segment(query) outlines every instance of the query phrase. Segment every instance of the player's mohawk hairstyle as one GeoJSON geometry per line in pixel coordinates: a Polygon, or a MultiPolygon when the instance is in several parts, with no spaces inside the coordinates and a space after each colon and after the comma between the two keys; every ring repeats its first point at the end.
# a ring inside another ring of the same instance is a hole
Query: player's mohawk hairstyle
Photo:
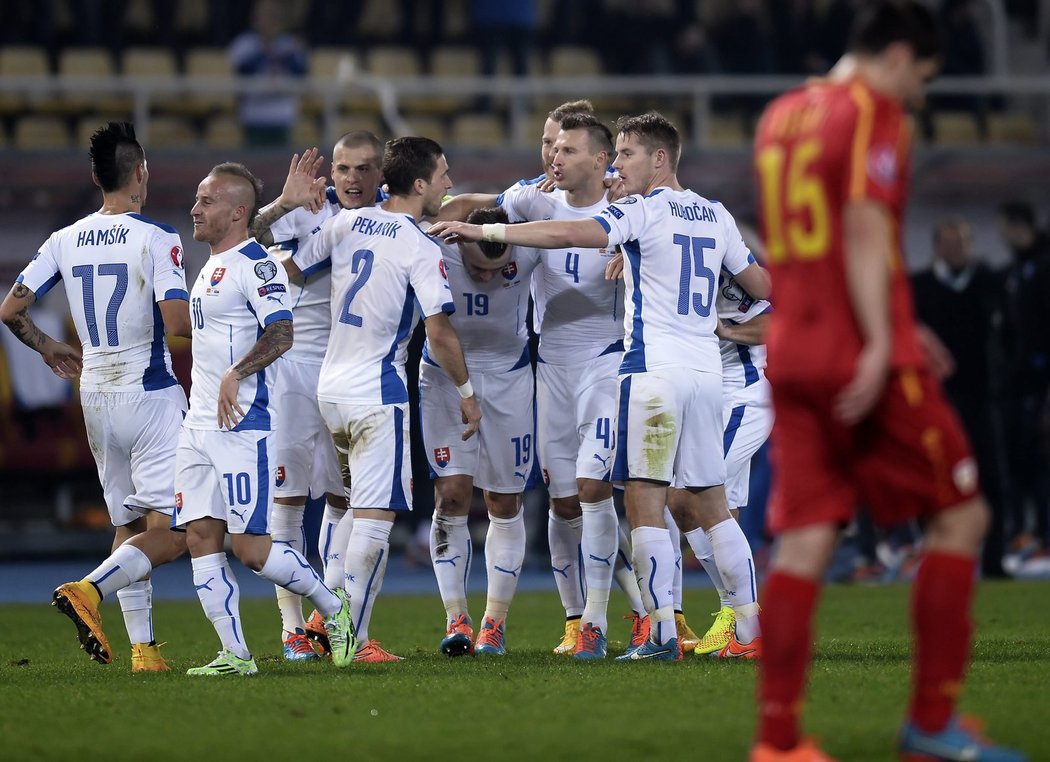
{"type": "Polygon", "coordinates": [[[111,122],[95,131],[90,138],[89,156],[91,160],[93,173],[104,192],[113,192],[127,184],[136,166],[144,160],[144,152],[136,137],[133,124],[129,122],[111,122]]]}

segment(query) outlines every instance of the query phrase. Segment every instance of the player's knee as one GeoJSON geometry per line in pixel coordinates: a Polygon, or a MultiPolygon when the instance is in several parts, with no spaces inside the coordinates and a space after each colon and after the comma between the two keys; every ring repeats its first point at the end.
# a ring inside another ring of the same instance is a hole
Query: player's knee
{"type": "Polygon", "coordinates": [[[566,498],[552,498],[550,502],[552,511],[556,517],[565,520],[573,520],[580,517],[582,512],[578,495],[566,498]]]}
{"type": "Polygon", "coordinates": [[[454,486],[450,486],[443,488],[439,487],[436,492],[435,501],[435,512],[442,516],[460,516],[468,514],[472,495],[472,490],[461,489],[454,486]]]}
{"type": "Polygon", "coordinates": [[[612,493],[613,489],[611,483],[592,479],[577,479],[578,495],[578,501],[581,503],[597,503],[612,497],[612,493]]]}
{"type": "Polygon", "coordinates": [[[487,509],[489,514],[494,517],[504,519],[514,518],[518,514],[519,508],[519,495],[515,494],[509,494],[486,492],[485,496],[487,509]]]}
{"type": "Polygon", "coordinates": [[[977,497],[964,503],[936,514],[926,527],[926,546],[928,550],[953,552],[971,555],[979,551],[990,522],[989,508],[983,498],[977,497]]]}

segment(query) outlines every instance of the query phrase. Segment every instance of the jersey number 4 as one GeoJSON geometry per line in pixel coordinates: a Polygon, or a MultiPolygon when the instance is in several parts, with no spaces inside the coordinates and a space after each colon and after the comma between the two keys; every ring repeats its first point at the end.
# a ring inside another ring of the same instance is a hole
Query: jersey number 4
{"type": "MultiPolygon", "coordinates": [[[[119,345],[117,322],[118,313],[123,300],[126,295],[129,281],[128,267],[127,263],[106,263],[97,265],[97,276],[116,276],[116,283],[105,312],[105,323],[107,346],[114,347],[119,345]]],[[[84,315],[91,346],[98,348],[101,344],[98,325],[96,317],[94,294],[96,269],[94,265],[78,265],[71,268],[72,277],[81,279],[84,315]]]]}
{"type": "Polygon", "coordinates": [[[348,290],[343,304],[343,308],[339,318],[340,323],[358,327],[363,326],[363,318],[351,312],[351,305],[354,298],[370,277],[374,258],[374,253],[370,250],[358,250],[353,253],[351,260],[351,272],[358,276],[348,290]]]}

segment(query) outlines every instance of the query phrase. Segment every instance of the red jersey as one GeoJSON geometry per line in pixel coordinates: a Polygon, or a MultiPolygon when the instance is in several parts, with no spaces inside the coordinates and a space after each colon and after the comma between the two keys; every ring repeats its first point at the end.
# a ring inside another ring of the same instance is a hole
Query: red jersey
{"type": "Polygon", "coordinates": [[[869,199],[885,204],[893,221],[890,287],[893,350],[890,362],[895,369],[925,365],[915,336],[912,298],[900,248],[901,226],[910,162],[910,133],[899,103],[855,79],[837,83],[827,82],[807,85],[778,97],[765,111],[756,134],[755,159],[761,206],[762,235],[773,280],[776,308],[767,337],[769,379],[814,379],[844,383],[852,377],[863,340],[852,306],[845,273],[843,210],[847,203],[869,199]]]}

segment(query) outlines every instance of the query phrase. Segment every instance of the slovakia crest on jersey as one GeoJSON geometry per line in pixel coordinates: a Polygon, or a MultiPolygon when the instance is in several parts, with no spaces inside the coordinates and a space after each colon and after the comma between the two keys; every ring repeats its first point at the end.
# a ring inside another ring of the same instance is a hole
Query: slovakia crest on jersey
{"type": "Polygon", "coordinates": [[[217,267],[213,272],[210,278],[210,285],[213,287],[218,285],[222,280],[224,276],[226,271],[226,267],[217,267]]]}
{"type": "Polygon", "coordinates": [[[183,507],[183,497],[181,492],[177,492],[175,495],[175,505],[176,511],[181,511],[183,507]]]}
{"type": "Polygon", "coordinates": [[[518,269],[515,261],[510,261],[502,270],[502,275],[506,280],[511,281],[517,276],[518,269]]]}
{"type": "Polygon", "coordinates": [[[284,485],[286,478],[286,471],[284,465],[278,465],[275,470],[275,483],[276,487],[281,487],[284,485]]]}
{"type": "Polygon", "coordinates": [[[176,268],[182,269],[184,266],[184,260],[183,251],[180,246],[172,246],[170,253],[170,257],[173,264],[176,268]]]}
{"type": "Polygon", "coordinates": [[[436,464],[440,467],[444,468],[450,463],[451,455],[449,447],[439,447],[434,449],[434,455],[436,464]]]}

